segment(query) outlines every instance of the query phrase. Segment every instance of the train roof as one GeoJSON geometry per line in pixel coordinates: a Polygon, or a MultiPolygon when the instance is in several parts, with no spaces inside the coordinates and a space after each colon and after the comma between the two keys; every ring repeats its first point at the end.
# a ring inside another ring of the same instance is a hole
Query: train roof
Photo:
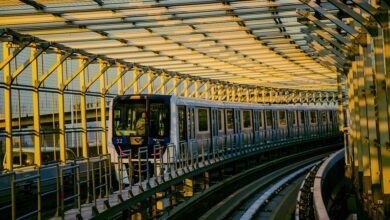
{"type": "Polygon", "coordinates": [[[298,105],[288,104],[290,105],[282,104],[264,104],[242,103],[231,102],[212,100],[208,100],[195,98],[191,98],[178,96],[169,95],[149,94],[130,94],[128,95],[121,95],[114,98],[114,102],[119,100],[140,99],[159,99],[170,100],[174,103],[178,105],[190,105],[204,107],[227,108],[240,108],[245,109],[243,108],[256,109],[277,109],[300,110],[305,109],[310,110],[308,109],[319,110],[336,110],[338,106],[328,106],[306,105],[298,105]]]}

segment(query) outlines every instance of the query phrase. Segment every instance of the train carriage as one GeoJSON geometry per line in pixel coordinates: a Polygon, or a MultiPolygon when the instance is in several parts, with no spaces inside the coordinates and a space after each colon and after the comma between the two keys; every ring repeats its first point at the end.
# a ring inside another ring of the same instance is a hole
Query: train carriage
{"type": "MultiPolygon", "coordinates": [[[[176,148],[169,151],[169,158],[179,155],[173,155],[174,152],[185,152],[193,158],[201,154],[208,154],[212,152],[220,151],[222,147],[228,152],[241,145],[250,145],[298,138],[318,136],[322,132],[326,132],[337,129],[337,120],[335,120],[335,108],[312,106],[262,105],[258,104],[224,102],[220,101],[211,101],[200,99],[180,97],[168,95],[155,95],[144,94],[140,95],[125,95],[116,97],[110,110],[110,124],[109,132],[112,136],[110,146],[117,155],[130,148],[135,154],[140,146],[149,146],[149,153],[153,153],[153,146],[159,145],[166,149],[169,143],[176,148]]],[[[162,159],[167,160],[167,153],[165,149],[162,159]]]]}

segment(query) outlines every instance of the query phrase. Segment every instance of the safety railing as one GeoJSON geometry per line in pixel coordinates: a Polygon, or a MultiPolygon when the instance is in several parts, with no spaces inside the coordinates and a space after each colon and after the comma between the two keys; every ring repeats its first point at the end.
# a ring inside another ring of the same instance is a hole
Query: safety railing
{"type": "Polygon", "coordinates": [[[92,185],[92,195],[93,203],[96,208],[97,204],[97,200],[98,198],[107,197],[108,199],[111,189],[111,163],[110,154],[106,154],[104,155],[100,155],[99,157],[90,159],[89,161],[90,165],[90,169],[92,185]]]}
{"type": "Polygon", "coordinates": [[[80,166],[77,164],[71,164],[73,165],[64,166],[59,168],[59,179],[60,177],[59,186],[60,190],[59,215],[62,218],[64,218],[64,214],[66,210],[66,204],[69,203],[73,203],[73,207],[76,206],[78,210],[78,213],[81,213],[81,188],[80,183],[81,185],[80,176],[80,166]],[[72,184],[68,184],[69,182],[67,181],[71,181],[72,184]],[[68,190],[69,186],[72,189],[68,190]]]}
{"type": "Polygon", "coordinates": [[[134,172],[136,172],[138,176],[138,180],[139,190],[142,191],[143,191],[149,188],[150,188],[149,181],[150,179],[149,166],[148,147],[140,147],[138,150],[138,161],[134,169],[134,172]],[[146,189],[142,186],[142,183],[145,179],[146,181],[146,189]]]}
{"type": "Polygon", "coordinates": [[[133,184],[133,169],[132,156],[132,152],[130,148],[129,150],[121,151],[121,152],[118,156],[118,171],[119,179],[118,177],[119,186],[118,186],[120,194],[120,196],[124,188],[124,183],[130,186],[134,185],[133,184]],[[127,168],[126,166],[125,164],[127,164],[127,168]]]}

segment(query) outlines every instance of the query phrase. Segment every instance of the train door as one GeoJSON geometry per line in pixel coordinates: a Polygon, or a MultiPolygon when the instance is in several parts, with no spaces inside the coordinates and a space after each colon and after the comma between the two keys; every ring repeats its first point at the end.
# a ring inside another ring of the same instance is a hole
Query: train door
{"type": "Polygon", "coordinates": [[[273,131],[272,133],[273,125],[273,117],[272,110],[265,110],[265,138],[267,141],[271,141],[272,139],[272,135],[273,131]]]}
{"type": "Polygon", "coordinates": [[[195,145],[196,145],[195,136],[196,135],[195,130],[195,108],[192,106],[187,106],[187,113],[186,111],[187,119],[186,117],[187,124],[186,122],[187,128],[187,139],[188,149],[191,149],[196,150],[196,146],[192,146],[195,145]]]}
{"type": "Polygon", "coordinates": [[[253,129],[254,137],[253,135],[254,139],[253,140],[255,144],[259,143],[259,134],[260,122],[258,122],[262,119],[259,118],[259,110],[253,110],[252,114],[253,116],[253,129]]]}
{"type": "Polygon", "coordinates": [[[212,148],[217,149],[218,138],[219,124],[219,119],[218,115],[219,111],[217,108],[211,108],[211,144],[212,142],[211,146],[212,148]]]}
{"type": "Polygon", "coordinates": [[[277,134],[279,127],[279,121],[278,112],[277,110],[273,110],[271,111],[272,117],[272,125],[273,123],[272,128],[273,128],[272,131],[272,141],[278,140],[277,134]]]}
{"type": "Polygon", "coordinates": [[[241,123],[241,111],[238,109],[234,109],[234,132],[236,137],[235,140],[236,146],[242,143],[241,139],[242,135],[241,134],[242,130],[241,125],[242,121],[241,123]]]}

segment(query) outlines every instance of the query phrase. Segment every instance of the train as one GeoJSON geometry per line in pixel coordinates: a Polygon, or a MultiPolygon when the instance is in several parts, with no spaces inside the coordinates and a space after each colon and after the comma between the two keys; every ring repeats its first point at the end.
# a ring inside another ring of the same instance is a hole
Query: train
{"type": "Polygon", "coordinates": [[[145,94],[120,95],[114,98],[109,110],[109,144],[110,152],[119,155],[123,152],[130,150],[134,153],[134,157],[137,157],[136,152],[142,147],[148,146],[149,155],[153,150],[153,146],[159,145],[164,147],[173,146],[170,152],[165,151],[162,158],[177,157],[174,153],[188,147],[187,152],[202,149],[203,153],[207,154],[219,149],[221,145],[230,146],[237,141],[248,144],[263,143],[320,135],[337,131],[338,127],[337,108],[330,106],[302,105],[273,105],[229,102],[182,97],[171,95],[145,94]]]}

